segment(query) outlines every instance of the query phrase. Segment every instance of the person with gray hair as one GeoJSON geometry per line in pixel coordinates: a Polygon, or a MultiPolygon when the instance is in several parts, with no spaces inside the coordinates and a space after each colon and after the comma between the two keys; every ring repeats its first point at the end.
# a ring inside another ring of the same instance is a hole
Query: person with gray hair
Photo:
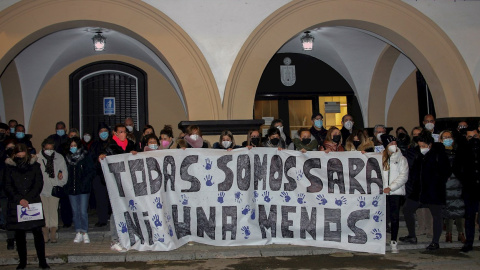
{"type": "Polygon", "coordinates": [[[374,135],[372,139],[374,146],[383,146],[381,139],[381,135],[386,134],[387,134],[387,131],[385,126],[381,124],[376,124],[374,128],[374,135]]]}

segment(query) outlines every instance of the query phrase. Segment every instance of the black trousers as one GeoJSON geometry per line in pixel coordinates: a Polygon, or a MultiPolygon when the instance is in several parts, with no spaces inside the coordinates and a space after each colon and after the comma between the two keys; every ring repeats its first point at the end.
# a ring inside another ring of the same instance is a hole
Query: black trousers
{"type": "Polygon", "coordinates": [[[388,195],[386,196],[387,208],[387,216],[389,217],[391,224],[391,240],[393,241],[397,241],[398,234],[399,228],[399,221],[400,211],[401,201],[402,195],[388,195]]]}
{"type": "MultiPolygon", "coordinates": [[[[40,264],[46,264],[45,251],[45,244],[43,236],[41,226],[36,228],[32,229],[32,231],[34,238],[34,243],[36,250],[38,260],[40,264]]],[[[25,230],[15,230],[15,240],[17,244],[17,250],[19,257],[20,263],[25,263],[26,265],[27,259],[26,232],[25,230]]]]}
{"type": "Polygon", "coordinates": [[[477,199],[469,198],[472,196],[465,196],[464,202],[465,204],[465,224],[466,240],[466,244],[471,245],[473,245],[475,233],[475,216],[479,209],[479,202],[477,199]]]}
{"type": "Polygon", "coordinates": [[[108,212],[110,203],[108,197],[107,188],[102,183],[102,176],[96,175],[93,180],[93,188],[96,204],[96,208],[98,220],[99,223],[103,223],[107,224],[109,216],[108,212]]]}
{"type": "Polygon", "coordinates": [[[61,200],[59,202],[60,206],[60,212],[62,223],[69,226],[72,225],[73,216],[72,209],[68,196],[66,196],[59,199],[61,200]]]}
{"type": "MultiPolygon", "coordinates": [[[[432,243],[438,243],[442,232],[443,226],[442,205],[425,204],[422,206],[429,208],[433,218],[433,236],[432,243]]],[[[421,204],[419,201],[415,201],[410,199],[407,199],[404,206],[403,210],[408,231],[410,236],[416,237],[415,228],[415,217],[414,215],[417,209],[420,208],[421,204]]]]}

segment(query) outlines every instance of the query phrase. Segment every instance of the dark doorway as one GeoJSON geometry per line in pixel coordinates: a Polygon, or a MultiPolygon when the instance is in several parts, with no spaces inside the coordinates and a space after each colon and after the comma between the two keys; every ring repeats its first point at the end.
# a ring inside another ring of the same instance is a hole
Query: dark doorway
{"type": "Polygon", "coordinates": [[[71,127],[79,128],[81,133],[88,132],[96,135],[99,122],[103,122],[112,128],[118,123],[123,123],[126,117],[132,117],[135,123],[135,127],[143,127],[148,121],[148,109],[147,94],[146,73],[137,67],[126,63],[114,61],[103,61],[89,64],[82,67],[73,72],[70,76],[70,119],[71,127]],[[114,110],[110,110],[105,109],[104,98],[114,101],[114,110]]]}

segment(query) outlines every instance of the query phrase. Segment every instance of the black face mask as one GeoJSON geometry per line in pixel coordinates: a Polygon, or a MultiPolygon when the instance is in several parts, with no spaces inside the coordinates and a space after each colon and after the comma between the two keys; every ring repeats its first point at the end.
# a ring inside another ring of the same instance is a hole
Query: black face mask
{"type": "Polygon", "coordinates": [[[0,133],[0,141],[3,141],[5,138],[6,134],[4,133],[0,133]]]}
{"type": "Polygon", "coordinates": [[[404,133],[399,133],[398,136],[398,140],[402,141],[406,139],[407,137],[408,136],[404,133]]]}
{"type": "Polygon", "coordinates": [[[332,138],[333,142],[338,143],[339,143],[341,139],[341,135],[334,135],[332,138]]]}
{"type": "Polygon", "coordinates": [[[311,142],[311,139],[309,138],[304,138],[306,139],[302,139],[301,143],[302,141],[302,144],[307,145],[311,142]]]}
{"type": "Polygon", "coordinates": [[[413,141],[418,144],[419,138],[419,136],[413,136],[413,141]]]}
{"type": "Polygon", "coordinates": [[[353,141],[353,144],[356,150],[360,145],[362,143],[359,141],[353,141]]]}
{"type": "Polygon", "coordinates": [[[280,141],[280,139],[278,138],[273,138],[275,139],[271,139],[270,141],[272,145],[277,145],[280,141]]]}
{"type": "Polygon", "coordinates": [[[476,138],[471,138],[468,142],[469,146],[473,148],[474,149],[479,149],[480,147],[480,139],[476,138]]]}
{"type": "Polygon", "coordinates": [[[5,150],[6,155],[9,157],[11,157],[13,153],[14,148],[13,150],[13,148],[9,148],[5,150]]]}
{"type": "Polygon", "coordinates": [[[14,157],[13,160],[17,165],[18,167],[22,167],[25,165],[25,161],[24,158],[16,157],[14,157]]]}
{"type": "Polygon", "coordinates": [[[260,141],[260,138],[251,138],[251,144],[252,144],[256,146],[258,146],[260,141]]]}

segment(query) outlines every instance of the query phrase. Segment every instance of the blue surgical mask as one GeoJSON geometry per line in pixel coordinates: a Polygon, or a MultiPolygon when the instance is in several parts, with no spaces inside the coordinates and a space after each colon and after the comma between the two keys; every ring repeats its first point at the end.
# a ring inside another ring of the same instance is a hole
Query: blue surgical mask
{"type": "Polygon", "coordinates": [[[449,138],[445,139],[443,141],[444,146],[447,147],[451,147],[453,144],[453,139],[449,138]]]}
{"type": "Polygon", "coordinates": [[[16,132],[16,138],[19,139],[23,139],[25,137],[25,133],[23,132],[16,132]]]}
{"type": "Polygon", "coordinates": [[[61,129],[60,129],[56,131],[56,134],[59,136],[64,136],[65,134],[65,130],[61,129]]]}
{"type": "Polygon", "coordinates": [[[10,133],[13,134],[15,133],[15,128],[13,127],[10,128],[10,133]]]}
{"type": "Polygon", "coordinates": [[[320,128],[323,126],[323,121],[321,120],[315,120],[314,123],[315,127],[320,128]]]}
{"type": "Polygon", "coordinates": [[[99,135],[100,138],[105,141],[106,140],[108,139],[109,135],[109,133],[105,131],[103,133],[102,131],[99,135]]]}
{"type": "Polygon", "coordinates": [[[70,147],[70,152],[74,154],[75,153],[76,153],[78,149],[76,148],[78,147],[70,147]]]}
{"type": "Polygon", "coordinates": [[[158,145],[156,144],[149,144],[148,147],[152,150],[157,150],[158,149],[158,145]]]}

